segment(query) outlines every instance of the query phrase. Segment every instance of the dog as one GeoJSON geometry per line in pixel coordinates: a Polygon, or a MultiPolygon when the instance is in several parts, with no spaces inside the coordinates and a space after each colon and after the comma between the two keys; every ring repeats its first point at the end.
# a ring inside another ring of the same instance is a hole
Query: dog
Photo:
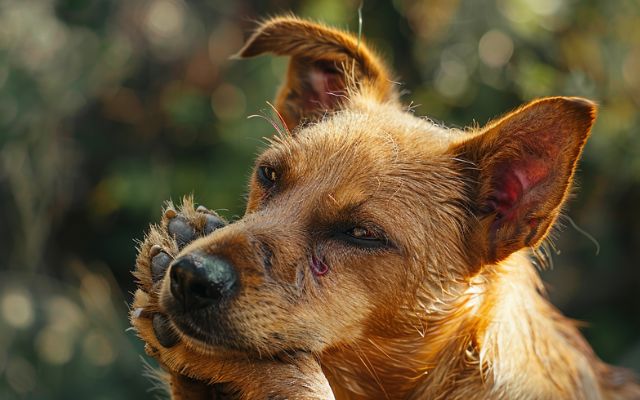
{"type": "Polygon", "coordinates": [[[535,100],[478,129],[448,129],[413,115],[400,101],[398,90],[386,65],[362,40],[346,32],[286,15],[263,22],[238,54],[238,59],[269,53],[290,57],[287,73],[274,105],[281,122],[268,147],[256,160],[244,217],[229,225],[214,212],[185,198],[181,206],[166,205],[161,224],[152,226],[140,248],[134,273],[139,287],[132,306],[131,321],[152,356],[166,369],[173,398],[312,399],[640,399],[640,387],[630,372],[605,364],[595,355],[575,325],[548,302],[532,257],[554,226],[571,189],[577,163],[596,116],[596,104],[577,97],[554,97],[535,100]]]}

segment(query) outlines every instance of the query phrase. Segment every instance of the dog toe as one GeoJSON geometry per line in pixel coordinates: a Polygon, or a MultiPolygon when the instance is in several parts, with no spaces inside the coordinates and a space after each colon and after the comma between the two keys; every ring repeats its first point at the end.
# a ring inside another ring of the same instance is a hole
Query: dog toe
{"type": "Polygon", "coordinates": [[[207,214],[205,217],[205,223],[203,229],[203,234],[208,235],[216,230],[225,226],[225,221],[221,218],[215,215],[207,214]]]}
{"type": "Polygon", "coordinates": [[[196,232],[193,226],[182,216],[177,216],[169,221],[168,226],[168,231],[170,235],[174,237],[179,247],[181,248],[195,239],[196,232]]]}
{"type": "Polygon", "coordinates": [[[151,265],[151,271],[152,279],[154,283],[160,281],[164,276],[165,272],[172,260],[171,256],[165,252],[160,249],[156,254],[152,254],[151,265]]]}
{"type": "Polygon", "coordinates": [[[163,347],[168,348],[175,346],[178,342],[179,338],[177,334],[173,329],[167,317],[161,314],[155,314],[152,319],[152,325],[154,333],[158,341],[163,347]]]}

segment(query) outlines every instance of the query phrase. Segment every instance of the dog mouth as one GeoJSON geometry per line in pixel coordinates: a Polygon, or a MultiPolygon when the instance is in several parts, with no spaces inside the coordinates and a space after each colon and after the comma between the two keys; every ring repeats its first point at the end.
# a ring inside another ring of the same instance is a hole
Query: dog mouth
{"type": "Polygon", "coordinates": [[[154,324],[154,332],[158,338],[168,338],[179,337],[188,342],[194,347],[200,348],[206,351],[241,351],[246,352],[248,348],[242,339],[242,335],[226,323],[223,315],[213,306],[185,312],[178,304],[170,300],[164,302],[165,314],[161,314],[166,320],[162,323],[154,324]]]}
{"type": "Polygon", "coordinates": [[[229,340],[233,335],[223,333],[223,329],[210,327],[206,329],[195,323],[188,317],[171,317],[175,329],[188,338],[196,340],[206,347],[215,347],[234,348],[239,346],[234,345],[233,341],[229,340]]]}
{"type": "Polygon", "coordinates": [[[167,316],[163,314],[155,314],[163,319],[162,324],[154,321],[153,328],[158,341],[165,347],[170,347],[180,340],[187,342],[189,347],[205,353],[232,359],[240,357],[246,359],[247,357],[261,359],[267,355],[271,358],[299,353],[313,353],[310,348],[288,347],[286,338],[277,332],[269,335],[272,353],[265,349],[259,350],[248,342],[241,333],[228,327],[222,328],[203,327],[192,320],[189,315],[175,316],[167,316]]]}

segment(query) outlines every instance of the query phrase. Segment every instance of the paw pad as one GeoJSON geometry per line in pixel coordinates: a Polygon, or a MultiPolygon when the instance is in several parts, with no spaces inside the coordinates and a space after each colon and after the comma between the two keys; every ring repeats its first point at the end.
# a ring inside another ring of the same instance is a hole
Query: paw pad
{"type": "Polygon", "coordinates": [[[151,266],[151,273],[153,282],[155,283],[159,281],[163,278],[166,271],[173,258],[164,251],[161,250],[154,255],[152,253],[151,266]]]}
{"type": "Polygon", "coordinates": [[[224,221],[219,217],[215,215],[207,214],[205,217],[205,222],[203,230],[204,235],[207,235],[211,233],[220,228],[224,227],[226,225],[224,221]]]}
{"type": "Polygon", "coordinates": [[[196,233],[194,227],[182,216],[177,216],[169,221],[168,226],[168,231],[171,236],[175,239],[177,243],[179,248],[182,248],[195,239],[196,233]]]}

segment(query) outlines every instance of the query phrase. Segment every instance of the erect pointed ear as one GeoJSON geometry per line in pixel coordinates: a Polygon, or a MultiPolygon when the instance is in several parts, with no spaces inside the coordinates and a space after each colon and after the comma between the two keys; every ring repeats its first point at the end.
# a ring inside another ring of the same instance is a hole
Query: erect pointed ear
{"type": "Polygon", "coordinates": [[[367,96],[374,100],[383,101],[394,100],[397,96],[386,68],[374,53],[359,39],[348,33],[322,25],[298,19],[294,17],[278,17],[263,22],[236,56],[240,58],[251,57],[270,52],[291,57],[288,68],[286,80],[276,96],[275,105],[290,129],[303,122],[317,119],[329,111],[338,109],[344,104],[347,97],[355,90],[367,91],[367,96]]]}
{"type": "Polygon", "coordinates": [[[595,118],[596,105],[586,99],[555,97],[537,100],[509,114],[484,128],[480,132],[453,149],[457,159],[473,163],[476,168],[466,169],[473,177],[472,204],[479,222],[470,239],[474,257],[484,264],[498,262],[523,247],[535,247],[544,239],[558,216],[569,191],[576,165],[595,118]]]}

